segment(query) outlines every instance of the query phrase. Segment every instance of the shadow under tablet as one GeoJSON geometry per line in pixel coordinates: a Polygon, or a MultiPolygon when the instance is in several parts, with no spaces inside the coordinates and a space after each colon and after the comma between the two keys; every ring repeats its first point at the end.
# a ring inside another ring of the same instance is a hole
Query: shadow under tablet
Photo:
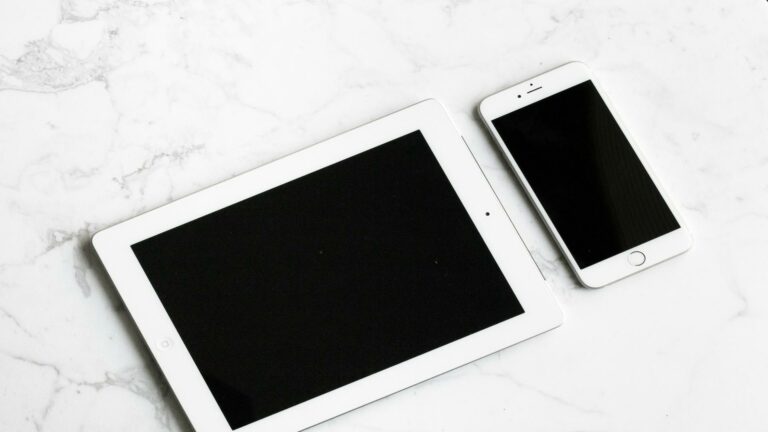
{"type": "Polygon", "coordinates": [[[419,130],[137,243],[131,247],[233,430],[524,313],[522,308],[419,130]]]}

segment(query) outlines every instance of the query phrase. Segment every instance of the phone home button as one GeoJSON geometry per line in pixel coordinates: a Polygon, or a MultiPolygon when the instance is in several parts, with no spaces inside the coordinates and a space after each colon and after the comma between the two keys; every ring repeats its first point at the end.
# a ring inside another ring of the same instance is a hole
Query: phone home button
{"type": "Polygon", "coordinates": [[[628,256],[628,260],[629,264],[636,266],[638,266],[642,265],[646,261],[646,257],[645,256],[642,252],[638,251],[632,251],[628,256]]]}

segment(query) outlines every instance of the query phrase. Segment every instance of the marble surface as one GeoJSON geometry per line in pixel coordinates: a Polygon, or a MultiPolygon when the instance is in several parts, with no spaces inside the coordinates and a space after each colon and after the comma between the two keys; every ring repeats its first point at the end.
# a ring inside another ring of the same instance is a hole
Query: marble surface
{"type": "Polygon", "coordinates": [[[0,5],[0,431],[191,431],[88,243],[93,232],[430,96],[444,102],[489,176],[566,313],[563,327],[315,427],[315,431],[768,431],[768,63],[768,4],[763,0],[531,1],[512,0],[384,1],[108,0],[1,0],[0,5]],[[589,63],[606,88],[692,229],[696,245],[687,254],[606,288],[593,291],[579,287],[483,131],[473,109],[484,96],[573,59],[589,63]]]}

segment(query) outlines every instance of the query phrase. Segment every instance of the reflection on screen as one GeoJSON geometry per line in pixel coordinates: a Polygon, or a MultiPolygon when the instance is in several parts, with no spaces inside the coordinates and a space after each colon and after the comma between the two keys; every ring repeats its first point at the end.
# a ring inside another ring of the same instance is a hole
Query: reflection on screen
{"type": "Polygon", "coordinates": [[[231,427],[235,429],[343,386],[523,313],[521,306],[420,132],[415,132],[135,244],[132,248],[231,427]]]}
{"type": "Polygon", "coordinates": [[[591,81],[587,81],[494,120],[493,124],[580,268],[587,267],[674,230],[680,227],[591,81]]]}

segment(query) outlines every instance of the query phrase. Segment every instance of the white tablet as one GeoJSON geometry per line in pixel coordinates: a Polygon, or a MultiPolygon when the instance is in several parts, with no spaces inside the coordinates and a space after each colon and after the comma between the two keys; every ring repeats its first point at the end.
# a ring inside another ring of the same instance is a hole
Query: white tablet
{"type": "Polygon", "coordinates": [[[294,431],[303,429],[560,325],[561,312],[515,230],[466,145],[440,104],[430,99],[97,233],[93,239],[95,248],[195,430],[210,432],[294,431]]]}

